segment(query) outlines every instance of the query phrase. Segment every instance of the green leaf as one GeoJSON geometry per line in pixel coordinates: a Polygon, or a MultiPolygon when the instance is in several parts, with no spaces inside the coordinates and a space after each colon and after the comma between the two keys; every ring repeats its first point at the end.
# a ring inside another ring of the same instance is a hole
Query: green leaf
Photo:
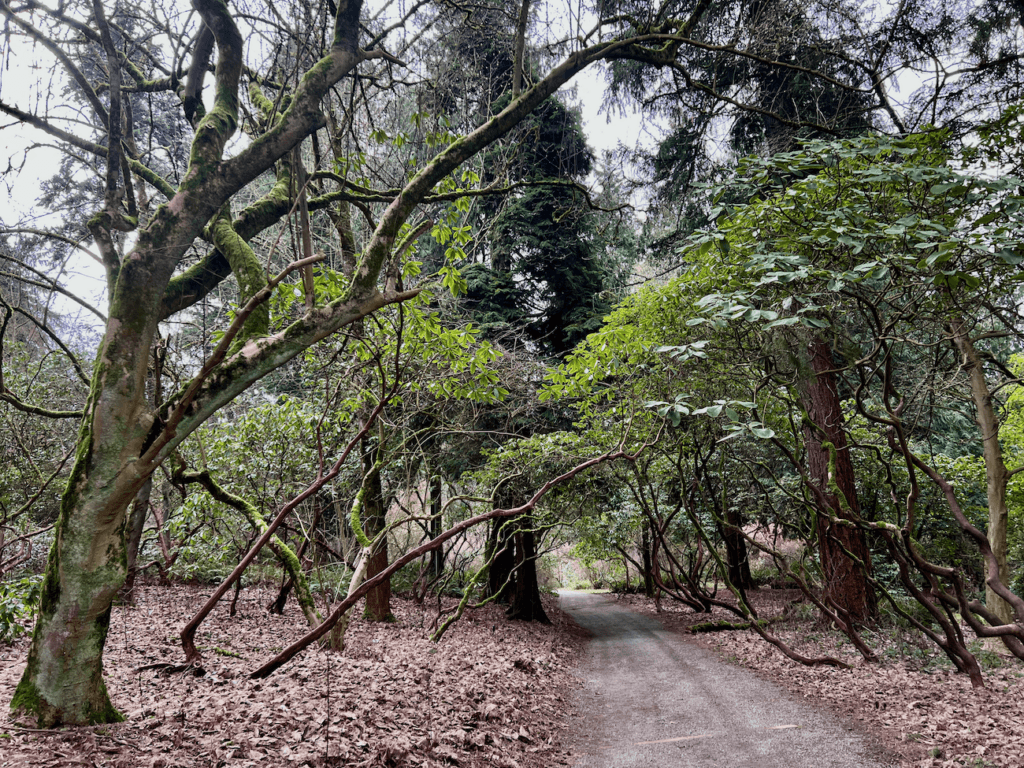
{"type": "Polygon", "coordinates": [[[803,316],[798,319],[807,327],[823,329],[829,327],[829,323],[818,318],[803,316]]]}
{"type": "Polygon", "coordinates": [[[790,326],[801,322],[801,318],[797,317],[786,317],[767,323],[764,327],[767,329],[779,326],[790,326]]]}

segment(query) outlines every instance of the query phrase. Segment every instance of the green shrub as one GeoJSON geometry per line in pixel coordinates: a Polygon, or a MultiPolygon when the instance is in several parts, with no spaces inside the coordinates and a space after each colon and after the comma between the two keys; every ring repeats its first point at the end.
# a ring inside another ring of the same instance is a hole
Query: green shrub
{"type": "Polygon", "coordinates": [[[759,587],[773,583],[781,576],[775,564],[770,559],[764,558],[753,558],[750,563],[751,569],[751,576],[752,582],[755,587],[759,587]]]}
{"type": "MultiPolygon", "coordinates": [[[[911,596],[894,592],[893,596],[898,607],[914,618],[928,626],[933,624],[932,616],[927,609],[911,596]]],[[[880,625],[889,626],[905,629],[914,629],[913,624],[906,618],[897,612],[887,600],[881,599],[879,603],[879,609],[880,625]]]]}
{"type": "Polygon", "coordinates": [[[408,563],[391,576],[391,582],[392,590],[396,593],[410,593],[416,585],[423,565],[421,561],[416,560],[408,563]]]}
{"type": "Polygon", "coordinates": [[[352,572],[343,562],[320,565],[307,573],[311,591],[325,597],[332,602],[343,599],[347,594],[352,572]]]}
{"type": "Polygon", "coordinates": [[[1011,579],[1009,587],[1013,593],[1019,596],[1024,596],[1024,567],[1019,567],[1011,579]]]}
{"type": "Polygon", "coordinates": [[[225,558],[216,557],[189,556],[193,553],[186,553],[185,557],[179,557],[169,571],[169,577],[172,581],[179,582],[203,584],[219,584],[232,572],[234,565],[225,558]]]}
{"type": "Polygon", "coordinates": [[[0,643],[9,643],[25,632],[25,627],[21,622],[32,615],[39,599],[42,576],[38,575],[33,575],[21,579],[0,584],[0,643]]]}

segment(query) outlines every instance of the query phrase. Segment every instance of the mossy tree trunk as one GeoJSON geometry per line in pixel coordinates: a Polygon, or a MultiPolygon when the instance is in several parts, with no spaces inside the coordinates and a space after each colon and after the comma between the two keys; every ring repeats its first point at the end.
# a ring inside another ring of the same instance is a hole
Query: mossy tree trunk
{"type": "MultiPolygon", "coordinates": [[[[169,199],[139,232],[135,247],[122,260],[115,246],[115,233],[132,226],[121,211],[117,173],[108,173],[107,204],[88,223],[107,271],[110,292],[105,333],[98,355],[80,429],[75,461],[62,498],[26,668],[10,704],[13,713],[31,718],[41,727],[112,722],[122,719],[111,703],[103,679],[102,657],[114,599],[127,574],[126,512],[157,466],[179,442],[226,402],[305,347],[300,337],[322,338],[325,328],[296,328],[288,342],[244,349],[218,376],[197,381],[191,391],[177,395],[157,413],[145,400],[150,353],[160,321],[202,298],[194,291],[195,273],[172,278],[179,262],[220,207],[239,189],[272,166],[274,162],[320,124],[319,102],[327,90],[362,59],[356,45],[360,2],[339,2],[339,34],[332,49],[297,90],[280,132],[225,161],[222,152],[237,123],[239,78],[242,64],[242,39],[225,4],[219,0],[196,0],[194,5],[217,42],[216,97],[212,109],[197,122],[188,170],[177,190],[164,187],[169,199]]],[[[340,326],[366,304],[371,292],[365,290],[333,319],[340,326]]],[[[121,142],[112,142],[105,165],[121,169],[121,142]]],[[[120,113],[111,109],[108,128],[111,135],[120,136],[120,113]]],[[[209,272],[206,292],[227,275],[209,272]]],[[[112,78],[110,100],[120,100],[119,84],[112,78]]],[[[208,61],[196,62],[205,71],[208,61]]],[[[107,23],[96,20],[105,33],[107,23]]]]}
{"type": "MultiPolygon", "coordinates": [[[[309,627],[314,628],[319,625],[321,618],[317,611],[314,599],[300,561],[300,557],[284,540],[273,534],[268,543],[268,547],[277,559],[288,579],[295,591],[298,604],[309,627]]],[[[174,475],[175,481],[184,485],[196,483],[203,487],[213,499],[230,507],[241,513],[256,532],[256,535],[263,534],[269,526],[254,505],[247,500],[226,490],[215,480],[207,469],[197,472],[186,472],[184,466],[178,466],[174,475]]],[[[187,628],[193,636],[197,627],[190,622],[187,628]]],[[[241,576],[236,581],[236,596],[241,587],[241,576]]]]}

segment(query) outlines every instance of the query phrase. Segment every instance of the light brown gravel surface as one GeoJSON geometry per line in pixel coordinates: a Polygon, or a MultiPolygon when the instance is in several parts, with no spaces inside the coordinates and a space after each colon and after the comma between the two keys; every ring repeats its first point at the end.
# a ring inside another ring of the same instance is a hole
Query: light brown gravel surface
{"type": "Polygon", "coordinates": [[[580,725],[576,730],[582,768],[711,768],[719,765],[734,768],[881,768],[897,764],[828,710],[744,669],[724,662],[719,656],[666,629],[652,617],[635,613],[609,595],[563,592],[562,607],[593,635],[582,670],[585,686],[580,698],[580,725]]]}
{"type": "MultiPolygon", "coordinates": [[[[984,654],[986,688],[975,691],[966,676],[957,674],[935,647],[920,643],[913,635],[890,630],[864,634],[881,658],[880,664],[865,664],[840,634],[819,624],[815,618],[791,618],[772,625],[772,631],[800,650],[833,654],[854,665],[849,671],[827,667],[806,667],[792,662],[749,630],[688,635],[690,625],[711,620],[736,621],[735,617],[717,608],[711,617],[664,600],[662,614],[656,614],[653,600],[630,594],[619,601],[644,615],[656,616],[663,625],[727,659],[781,685],[798,696],[832,710],[886,750],[899,755],[899,764],[907,768],[1024,768],[1024,664],[1006,655],[984,654]]],[[[762,618],[777,618],[800,593],[786,590],[759,590],[749,594],[762,618]]]]}

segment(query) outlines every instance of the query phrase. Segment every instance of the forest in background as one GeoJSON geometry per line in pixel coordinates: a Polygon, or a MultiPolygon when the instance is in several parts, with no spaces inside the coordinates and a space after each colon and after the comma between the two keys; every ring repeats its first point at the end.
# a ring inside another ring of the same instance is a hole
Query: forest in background
{"type": "Polygon", "coordinates": [[[810,654],[760,621],[747,593],[765,585],[795,589],[868,662],[876,661],[878,628],[910,629],[981,687],[983,648],[1024,660],[1024,393],[1021,389],[1021,14],[1013,3],[678,2],[510,3],[231,3],[202,0],[168,10],[141,3],[3,3],[3,58],[34,73],[28,92],[0,81],[0,112],[32,145],[10,157],[4,183],[25,214],[5,212],[0,231],[3,452],[0,500],[0,636],[13,637],[34,610],[33,640],[12,708],[44,726],[117,721],[103,681],[103,655],[114,601],[131,601],[136,578],[218,585],[181,631],[182,660],[202,664],[196,633],[217,602],[251,583],[275,583],[271,612],[296,599],[306,633],[249,671],[261,679],[317,641],[341,650],[356,601],[370,620],[389,622],[393,588],[438,601],[435,642],[471,607],[497,601],[510,619],[546,622],[540,585],[594,586],[595,576],[704,613],[725,609],[797,663],[844,666],[842,658],[810,654]],[[596,155],[588,146],[576,100],[558,91],[588,66],[605,73],[607,109],[634,110],[656,142],[596,155]],[[83,254],[103,267],[108,288],[102,307],[80,295],[66,273],[83,254]],[[38,154],[60,162],[39,187],[38,154]]]}

